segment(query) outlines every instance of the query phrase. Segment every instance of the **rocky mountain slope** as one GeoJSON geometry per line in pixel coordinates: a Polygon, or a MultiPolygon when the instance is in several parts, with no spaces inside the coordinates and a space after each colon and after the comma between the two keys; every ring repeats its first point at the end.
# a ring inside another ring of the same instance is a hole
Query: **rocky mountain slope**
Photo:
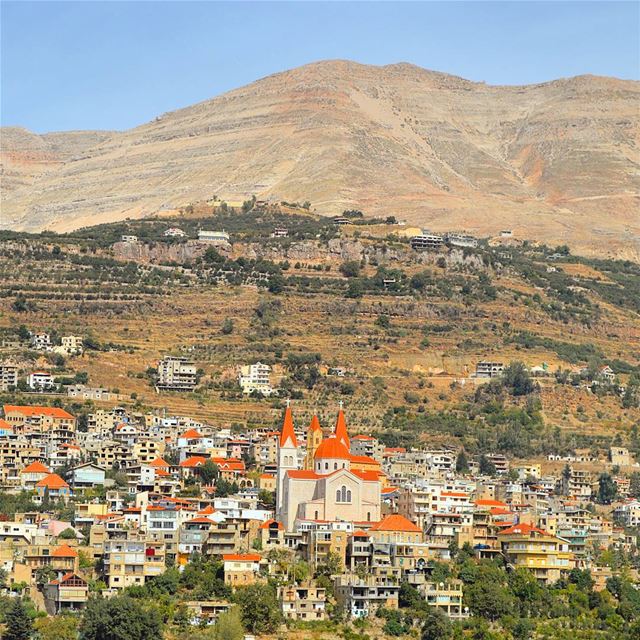
{"type": "Polygon", "coordinates": [[[207,101],[162,116],[133,130],[116,133],[21,135],[3,133],[2,226],[18,229],[70,229],[98,222],[144,216],[214,196],[236,201],[254,193],[261,198],[294,201],[310,200],[318,213],[335,214],[353,206],[375,215],[394,215],[434,230],[457,229],[488,235],[509,227],[517,235],[554,244],[567,243],[582,251],[640,259],[639,171],[640,153],[639,82],[586,76],[515,88],[490,86],[404,64],[376,67],[331,60],[276,74],[207,101]],[[38,167],[24,171],[15,167],[26,158],[38,167]],[[55,152],[55,136],[64,136],[64,152],[55,152]]]}

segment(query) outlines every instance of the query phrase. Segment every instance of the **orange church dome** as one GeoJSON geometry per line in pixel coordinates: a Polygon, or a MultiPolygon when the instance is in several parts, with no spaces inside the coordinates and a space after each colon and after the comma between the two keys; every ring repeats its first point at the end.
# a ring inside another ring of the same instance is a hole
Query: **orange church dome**
{"type": "Polygon", "coordinates": [[[343,443],[334,436],[332,436],[323,440],[316,450],[314,457],[316,459],[339,459],[350,460],[351,456],[349,451],[343,443]]]}

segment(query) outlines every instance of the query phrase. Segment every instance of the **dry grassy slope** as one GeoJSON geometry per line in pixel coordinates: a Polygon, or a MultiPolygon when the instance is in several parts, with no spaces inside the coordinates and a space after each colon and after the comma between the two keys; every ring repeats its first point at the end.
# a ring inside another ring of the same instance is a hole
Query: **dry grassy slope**
{"type": "Polygon", "coordinates": [[[25,229],[69,229],[99,221],[139,216],[217,195],[234,200],[253,194],[291,201],[310,199],[320,213],[334,214],[354,205],[372,214],[393,214],[434,229],[462,228],[481,234],[491,234],[506,226],[519,235],[555,243],[566,242],[584,252],[607,253],[634,258],[640,257],[640,218],[637,214],[639,153],[638,82],[587,76],[522,87],[494,87],[404,64],[377,67],[342,61],[320,62],[274,75],[208,101],[164,115],[147,124],[109,137],[78,160],[70,160],[39,178],[33,186],[3,193],[3,225],[25,229]]]}
{"type": "MultiPolygon", "coordinates": [[[[450,389],[451,383],[482,358],[519,359],[533,365],[546,361],[551,367],[568,366],[547,350],[518,351],[513,345],[503,345],[502,323],[508,320],[513,328],[525,329],[560,340],[596,343],[609,357],[629,360],[640,352],[640,328],[635,316],[609,309],[602,322],[590,330],[553,321],[537,311],[503,298],[482,306],[484,319],[471,307],[459,306],[460,316],[452,333],[430,333],[430,347],[420,347],[425,323],[442,323],[435,317],[438,310],[451,304],[436,300],[416,303],[414,314],[395,316],[399,307],[397,298],[376,297],[353,304],[352,314],[335,313],[336,297],[290,294],[281,298],[284,306],[277,325],[283,330],[274,340],[285,344],[284,352],[319,352],[326,364],[350,367],[356,375],[346,380],[355,384],[355,394],[344,397],[353,431],[367,431],[378,424],[387,407],[404,403],[407,390],[427,399],[430,410],[457,406],[473,387],[450,389]],[[375,323],[378,313],[393,314],[392,326],[400,335],[392,340],[375,323]],[[448,376],[432,375],[443,363],[448,376]],[[472,340],[472,345],[459,346],[464,339],[472,340]],[[383,390],[374,379],[379,378],[384,386],[383,390]]],[[[55,326],[62,332],[94,333],[100,340],[135,347],[135,352],[96,353],[69,361],[73,370],[88,371],[91,383],[136,394],[146,407],[165,408],[168,412],[193,416],[219,426],[246,422],[267,423],[279,414],[266,402],[222,399],[218,391],[206,391],[198,395],[156,394],[146,380],[134,377],[155,363],[160,356],[178,349],[196,347],[191,354],[206,374],[205,381],[229,376],[236,366],[269,355],[260,347],[253,347],[246,337],[255,332],[250,320],[262,294],[252,288],[224,289],[193,287],[147,303],[153,306],[142,313],[134,307],[120,313],[105,309],[88,314],[79,312],[73,302],[49,301],[33,314],[15,314],[10,308],[10,300],[0,301],[0,323],[3,327],[22,322],[37,330],[55,326]],[[232,336],[223,336],[219,330],[225,317],[234,318],[235,328],[232,336]]],[[[545,380],[543,391],[544,412],[550,424],[587,433],[615,433],[640,420],[640,410],[622,411],[619,400],[609,397],[599,399],[583,390],[556,387],[545,380]],[[577,407],[586,408],[581,420],[577,407]]],[[[331,426],[339,393],[318,388],[296,402],[296,414],[304,422],[313,410],[319,412],[324,426],[331,426]]],[[[511,287],[512,283],[504,279],[499,286],[511,287]]]]}

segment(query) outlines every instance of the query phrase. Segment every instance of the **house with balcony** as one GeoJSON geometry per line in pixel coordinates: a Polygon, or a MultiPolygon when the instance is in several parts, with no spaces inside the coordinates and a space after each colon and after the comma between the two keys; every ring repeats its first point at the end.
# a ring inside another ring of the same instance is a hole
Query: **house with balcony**
{"type": "Polygon", "coordinates": [[[305,621],[326,620],[326,589],[319,587],[310,582],[304,582],[300,585],[291,585],[278,588],[278,598],[281,604],[281,608],[284,618],[288,620],[300,620],[305,621]]]}
{"type": "Polygon", "coordinates": [[[74,572],[68,572],[60,578],[45,585],[43,592],[46,610],[49,615],[57,615],[61,613],[78,611],[84,608],[88,599],[89,593],[89,586],[87,581],[74,572]]]}

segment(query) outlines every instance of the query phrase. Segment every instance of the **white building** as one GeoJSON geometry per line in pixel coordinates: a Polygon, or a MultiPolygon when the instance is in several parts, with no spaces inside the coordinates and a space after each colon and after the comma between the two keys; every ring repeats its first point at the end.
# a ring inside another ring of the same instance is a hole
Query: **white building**
{"type": "Polygon", "coordinates": [[[64,352],[70,355],[81,354],[83,351],[83,337],[79,336],[61,336],[61,347],[64,352]]]}
{"type": "Polygon", "coordinates": [[[443,236],[427,233],[423,231],[423,233],[417,236],[413,236],[410,240],[411,247],[416,250],[431,250],[438,249],[444,245],[444,240],[443,236]]]}
{"type": "Polygon", "coordinates": [[[272,395],[276,391],[272,388],[270,380],[271,366],[258,362],[254,364],[241,367],[239,377],[239,383],[242,388],[244,394],[250,394],[255,391],[259,392],[266,396],[272,395]]]}
{"type": "Polygon", "coordinates": [[[630,500],[616,508],[614,514],[615,519],[621,522],[628,527],[640,527],[640,500],[634,499],[635,500],[630,500]]]}
{"type": "Polygon", "coordinates": [[[55,383],[51,374],[43,371],[35,371],[27,376],[27,383],[30,389],[37,391],[43,391],[55,388],[55,383]]]}
{"type": "Polygon", "coordinates": [[[135,235],[122,235],[121,237],[121,241],[127,243],[137,243],[139,238],[135,235]]]}
{"type": "Polygon", "coordinates": [[[50,335],[46,333],[36,333],[31,335],[31,345],[34,349],[39,350],[51,350],[52,346],[51,342],[50,335]]]}
{"type": "Polygon", "coordinates": [[[204,230],[198,230],[198,240],[200,241],[212,243],[217,244],[228,244],[230,241],[230,237],[228,233],[224,231],[204,230]]]}
{"type": "Polygon", "coordinates": [[[449,245],[459,247],[476,248],[478,245],[478,240],[472,236],[458,233],[447,233],[446,236],[446,240],[449,245]]]}
{"type": "Polygon", "coordinates": [[[283,227],[276,227],[272,233],[271,236],[273,238],[284,238],[288,237],[288,229],[283,227]]]}
{"type": "Polygon", "coordinates": [[[160,389],[182,391],[191,391],[196,387],[197,370],[194,364],[185,357],[166,356],[158,365],[157,371],[158,375],[157,387],[160,389]]]}
{"type": "Polygon", "coordinates": [[[177,227],[172,227],[168,229],[162,234],[166,237],[186,237],[186,233],[181,229],[177,227]]]}
{"type": "Polygon", "coordinates": [[[8,390],[16,387],[18,382],[18,366],[10,363],[0,363],[0,391],[8,391],[8,390]]]}
{"type": "Polygon", "coordinates": [[[476,377],[481,378],[493,378],[502,375],[504,368],[504,364],[500,362],[481,361],[476,364],[476,377]]]}

